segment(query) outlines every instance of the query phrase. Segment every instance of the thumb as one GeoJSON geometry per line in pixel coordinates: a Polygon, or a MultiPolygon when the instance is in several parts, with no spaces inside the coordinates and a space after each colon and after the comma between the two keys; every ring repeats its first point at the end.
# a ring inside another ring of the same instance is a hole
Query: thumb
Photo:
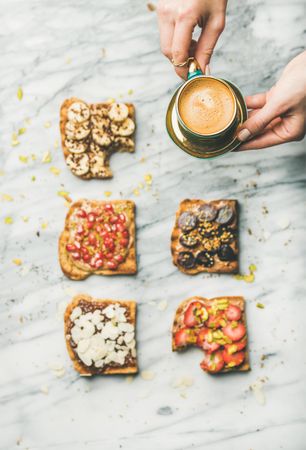
{"type": "Polygon", "coordinates": [[[248,140],[255,135],[263,131],[270,122],[278,116],[277,111],[273,108],[266,104],[264,107],[254,114],[240,126],[240,129],[237,135],[238,139],[243,142],[248,140]]]}

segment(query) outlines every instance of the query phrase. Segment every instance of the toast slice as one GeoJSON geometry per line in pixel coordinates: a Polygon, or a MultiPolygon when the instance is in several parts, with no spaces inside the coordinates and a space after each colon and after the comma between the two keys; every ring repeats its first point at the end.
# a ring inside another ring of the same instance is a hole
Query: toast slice
{"type": "Polygon", "coordinates": [[[236,371],[243,372],[250,370],[249,355],[247,347],[247,330],[245,308],[245,302],[243,297],[218,297],[210,299],[195,296],[187,299],[182,302],[177,309],[174,318],[172,330],[172,351],[181,351],[190,346],[196,346],[204,350],[205,358],[201,364],[201,368],[208,373],[224,373],[236,371]]]}
{"type": "Polygon", "coordinates": [[[82,280],[92,274],[103,275],[126,275],[135,274],[137,271],[135,233],[136,235],[135,216],[135,202],[128,200],[101,201],[81,199],[72,204],[66,216],[65,227],[59,238],[59,260],[63,273],[72,280],[82,280]]]}
{"type": "Polygon", "coordinates": [[[99,179],[105,179],[112,178],[113,174],[110,165],[110,158],[113,153],[118,152],[127,152],[131,153],[135,151],[135,109],[132,103],[126,103],[106,102],[94,104],[89,104],[76,97],[64,100],[60,110],[60,128],[62,147],[65,160],[72,173],[76,176],[86,180],[94,178],[99,179]]]}
{"type": "Polygon", "coordinates": [[[132,301],[124,301],[93,298],[85,294],[81,294],[74,297],[66,309],[64,317],[64,329],[67,348],[75,369],[83,376],[115,374],[133,374],[138,372],[136,349],[136,303],[132,301]]]}
{"type": "Polygon", "coordinates": [[[180,203],[171,237],[171,250],[173,262],[178,268],[182,272],[189,275],[193,275],[204,272],[211,273],[237,273],[239,268],[238,261],[238,202],[235,200],[217,200],[211,201],[186,199],[180,203]]]}

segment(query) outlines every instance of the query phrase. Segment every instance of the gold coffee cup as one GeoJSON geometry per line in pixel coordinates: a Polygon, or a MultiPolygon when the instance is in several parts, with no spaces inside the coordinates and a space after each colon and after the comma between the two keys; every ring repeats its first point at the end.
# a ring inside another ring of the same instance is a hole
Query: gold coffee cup
{"type": "Polygon", "coordinates": [[[201,158],[210,158],[222,155],[237,148],[241,144],[236,137],[238,126],[247,119],[247,109],[241,92],[232,82],[202,73],[195,59],[193,59],[189,66],[188,80],[179,87],[172,97],[167,111],[166,124],[168,132],[173,141],[182,149],[193,156],[201,158]]]}

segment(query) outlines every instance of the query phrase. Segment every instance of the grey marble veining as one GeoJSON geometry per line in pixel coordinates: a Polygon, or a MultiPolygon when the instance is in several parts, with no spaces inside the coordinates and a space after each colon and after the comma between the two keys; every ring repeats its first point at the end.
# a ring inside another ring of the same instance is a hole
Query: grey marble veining
{"type": "MultiPolygon", "coordinates": [[[[213,450],[302,450],[305,446],[305,290],[303,286],[305,263],[305,141],[262,151],[230,154],[209,162],[195,159],[178,150],[167,136],[164,124],[165,109],[178,82],[169,63],[160,55],[155,12],[148,11],[145,0],[37,1],[1,0],[0,152],[1,164],[1,210],[0,397],[0,449],[59,450],[85,449],[168,450],[206,449],[213,450]],[[137,204],[137,242],[139,273],[134,277],[93,277],[81,282],[73,282],[63,276],[57,261],[57,241],[67,209],[63,198],[56,195],[59,190],[67,190],[74,201],[80,197],[104,198],[104,191],[112,191],[112,198],[132,198],[137,204]],[[62,309],[75,292],[85,292],[94,296],[138,300],[138,352],[140,369],[153,372],[155,376],[150,382],[137,375],[132,382],[124,377],[81,379],[71,368],[63,337],[62,309]],[[60,103],[73,94],[92,102],[111,97],[135,102],[137,110],[137,150],[134,155],[124,154],[113,156],[111,163],[114,173],[113,180],[87,182],[74,178],[65,166],[60,148],[54,145],[59,138],[58,119],[60,103]],[[249,264],[257,264],[255,283],[249,285],[230,276],[184,276],[172,265],[169,248],[171,228],[179,201],[188,198],[237,198],[240,203],[241,273],[247,273],[249,264]],[[200,371],[201,352],[193,349],[182,355],[171,354],[170,329],[175,308],[181,300],[193,294],[202,296],[244,295],[247,302],[252,371],[246,374],[231,374],[224,377],[210,377],[200,371]],[[149,172],[153,178],[151,190],[140,189],[139,197],[133,192],[149,172]],[[19,137],[20,145],[11,148],[11,134],[23,126],[28,130],[19,137]],[[264,404],[260,393],[255,396],[248,387],[263,378],[264,404]],[[40,160],[49,149],[53,162],[44,165],[40,160]],[[21,102],[16,97],[19,85],[25,94],[21,102]],[[50,172],[51,165],[61,170],[59,177],[50,172]],[[24,262],[19,267],[11,261],[17,257],[24,262]],[[22,163],[18,156],[29,156],[28,163],[22,163]],[[4,217],[12,217],[13,224],[4,224],[4,217]],[[257,301],[265,304],[265,310],[256,308],[257,301]],[[12,196],[14,201],[5,201],[3,194],[12,196]]],[[[305,7],[302,1],[286,2],[281,0],[265,2],[233,0],[229,2],[226,28],[218,44],[211,66],[214,74],[228,78],[239,85],[245,94],[259,92],[271,86],[285,64],[303,48],[305,7]]]]}

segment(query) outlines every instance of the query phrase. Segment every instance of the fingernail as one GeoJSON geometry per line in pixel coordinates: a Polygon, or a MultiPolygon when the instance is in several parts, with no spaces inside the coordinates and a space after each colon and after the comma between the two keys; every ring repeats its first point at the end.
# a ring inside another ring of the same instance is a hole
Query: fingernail
{"type": "Polygon", "coordinates": [[[251,136],[251,134],[249,130],[248,129],[244,129],[242,130],[238,133],[237,138],[242,142],[247,141],[251,136]]]}
{"type": "Polygon", "coordinates": [[[210,65],[208,65],[210,64],[206,65],[205,70],[205,75],[209,76],[211,74],[210,65]]]}

